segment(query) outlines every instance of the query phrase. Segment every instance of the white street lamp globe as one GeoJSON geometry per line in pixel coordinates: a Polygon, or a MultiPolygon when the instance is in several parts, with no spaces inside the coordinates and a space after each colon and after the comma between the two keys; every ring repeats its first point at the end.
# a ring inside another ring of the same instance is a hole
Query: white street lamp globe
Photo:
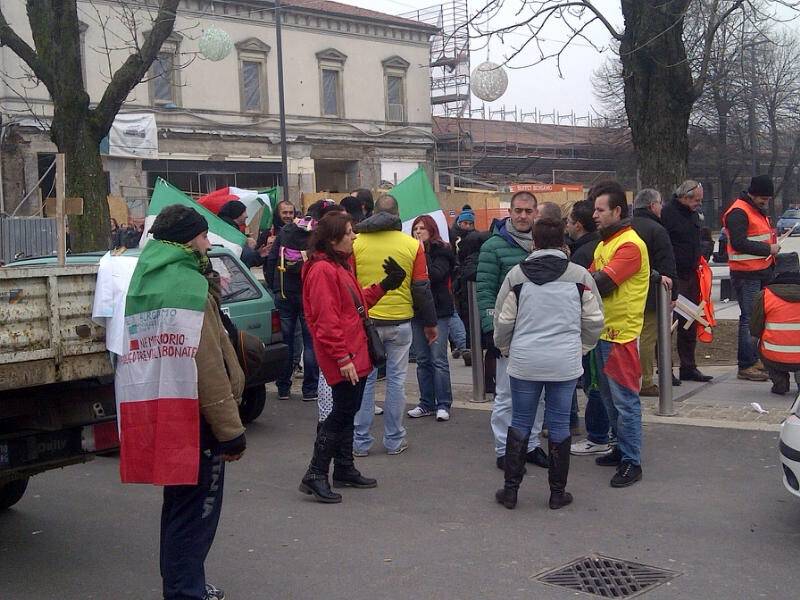
{"type": "Polygon", "coordinates": [[[487,102],[491,102],[500,98],[506,92],[508,85],[508,79],[505,70],[500,66],[492,62],[486,61],[477,66],[471,73],[471,89],[473,94],[478,98],[487,102]]]}
{"type": "Polygon", "coordinates": [[[210,27],[204,31],[199,41],[199,49],[202,56],[211,61],[220,61],[227,57],[233,49],[233,43],[228,33],[215,27],[210,27]]]}

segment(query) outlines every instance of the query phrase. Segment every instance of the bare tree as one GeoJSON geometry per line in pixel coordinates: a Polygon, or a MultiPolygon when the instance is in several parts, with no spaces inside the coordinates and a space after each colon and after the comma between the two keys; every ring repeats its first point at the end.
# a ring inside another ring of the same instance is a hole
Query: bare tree
{"type": "MultiPolygon", "coordinates": [[[[597,46],[597,42],[587,32],[592,24],[600,24],[619,47],[625,110],[638,162],[640,178],[668,195],[676,184],[686,178],[689,149],[689,123],[694,104],[701,96],[708,79],[713,47],[719,32],[731,16],[752,3],[746,0],[619,0],[625,26],[618,31],[592,0],[519,0],[514,4],[519,8],[514,24],[499,28],[491,26],[492,18],[504,5],[513,3],[503,0],[491,0],[483,5],[469,23],[477,37],[502,36],[512,31],[525,32],[527,40],[506,56],[506,64],[514,63],[526,48],[537,43],[556,22],[568,28],[569,36],[558,50],[550,52],[539,50],[539,55],[530,65],[549,59],[559,60],[562,53],[574,41],[580,39],[597,46]],[[685,28],[687,14],[694,4],[704,2],[707,18],[688,43],[697,45],[695,63],[688,52],[685,28]]],[[[799,3],[777,0],[767,5],[794,6],[799,3]]]]}
{"type": "Polygon", "coordinates": [[[49,129],[51,138],[60,152],[66,155],[67,195],[84,197],[84,215],[69,218],[73,250],[83,251],[107,248],[109,236],[109,224],[105,182],[99,151],[100,141],[107,135],[120,108],[131,91],[143,79],[163,44],[173,30],[179,0],[160,0],[151,28],[141,39],[136,35],[127,60],[112,74],[109,61],[109,82],[98,105],[92,108],[82,75],[80,35],[77,0],[26,0],[28,22],[34,43],[33,48],[11,27],[0,9],[0,46],[7,46],[25,63],[37,80],[45,86],[53,103],[53,114],[49,129]]]}

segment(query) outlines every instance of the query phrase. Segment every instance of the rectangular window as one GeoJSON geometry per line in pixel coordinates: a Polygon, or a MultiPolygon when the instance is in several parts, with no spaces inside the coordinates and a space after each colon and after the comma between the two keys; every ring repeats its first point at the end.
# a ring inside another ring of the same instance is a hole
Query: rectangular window
{"type": "Polygon", "coordinates": [[[262,99],[261,95],[262,79],[262,63],[253,61],[242,61],[242,68],[243,109],[248,112],[262,112],[262,99]]]}
{"type": "Polygon", "coordinates": [[[153,81],[152,79],[153,100],[155,104],[164,104],[174,102],[175,55],[172,53],[167,53],[161,52],[153,63],[153,81]]]}
{"type": "Polygon", "coordinates": [[[387,91],[387,122],[401,123],[405,121],[404,77],[393,75],[387,75],[386,79],[387,91]]]}
{"type": "Polygon", "coordinates": [[[322,69],[323,101],[323,115],[339,116],[340,112],[339,109],[340,105],[339,90],[339,70],[322,69]]]}

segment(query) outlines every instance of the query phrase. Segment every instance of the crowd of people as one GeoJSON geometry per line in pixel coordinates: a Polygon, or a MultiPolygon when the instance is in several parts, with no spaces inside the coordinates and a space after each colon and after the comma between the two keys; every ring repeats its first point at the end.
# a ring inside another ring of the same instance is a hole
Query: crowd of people
{"type": "MultiPolygon", "coordinates": [[[[414,219],[410,235],[403,232],[397,200],[388,193],[373,201],[369,190],[358,190],[338,204],[330,200],[317,201],[300,217],[288,201],[278,205],[276,224],[248,246],[262,261],[266,283],[274,294],[289,355],[276,383],[280,400],[289,400],[294,372],[302,355],[302,398],[317,402],[319,415],[310,464],[300,480],[299,491],[327,504],[343,501],[333,487],[374,488],[379,482],[356,469],[355,459],[375,452],[376,379],[385,370],[382,447],[389,456],[401,455],[409,446],[403,416],[449,422],[452,407],[449,350],[466,361],[483,360],[493,404],[490,422],[497,466],[505,475],[494,499],[509,510],[516,507],[527,464],[548,469],[549,509],[558,510],[574,501],[567,488],[571,456],[594,455],[597,466],[615,467],[610,486],[623,489],[643,479],[641,397],[659,394],[653,376],[657,326],[656,295],[662,285],[674,302],[680,295],[698,305],[706,294],[701,278],[708,249],[701,231],[702,184],[691,179],[680,184],[666,205],[657,189],[643,189],[634,197],[632,213],[624,188],[613,180],[598,183],[563,216],[559,205],[539,202],[532,192],[514,193],[507,217],[495,220],[487,232],[476,231],[476,213],[465,205],[449,231],[442,232],[429,215],[414,219]],[[481,340],[469,340],[468,282],[475,281],[481,340]],[[406,375],[412,355],[420,394],[407,411],[406,375]],[[585,393],[585,439],[573,440],[579,424],[577,391],[585,393]],[[547,450],[540,440],[546,428],[547,450]]],[[[211,286],[196,361],[214,365],[222,381],[198,388],[204,462],[195,486],[166,486],[162,524],[162,570],[165,598],[223,598],[222,592],[204,581],[203,563],[216,529],[225,461],[239,460],[246,448],[244,429],[228,401],[241,393],[241,372],[230,346],[211,286]],[[187,536],[201,536],[204,544],[185,544],[187,536]]],[[[779,245],[765,211],[773,182],[758,176],[724,214],[732,283],[740,304],[738,378],[756,381],[772,380],[775,394],[788,391],[788,374],[800,366],[800,317],[794,307],[800,302],[800,276],[793,272],[773,278],[779,245]]],[[[163,210],[152,227],[156,243],[184,249],[196,264],[192,268],[209,275],[207,225],[193,209],[178,206],[163,210]]],[[[695,364],[698,327],[678,327],[679,370],[672,383],[711,380],[695,364]]],[[[242,207],[230,202],[219,214],[234,227],[241,227],[242,207]]]]}

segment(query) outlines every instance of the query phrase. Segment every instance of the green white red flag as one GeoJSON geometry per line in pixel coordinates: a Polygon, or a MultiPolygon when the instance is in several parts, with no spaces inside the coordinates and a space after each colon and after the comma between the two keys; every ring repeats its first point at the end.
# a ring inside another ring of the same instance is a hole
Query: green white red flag
{"type": "Polygon", "coordinates": [[[121,448],[120,472],[122,483],[149,483],[159,485],[193,485],[197,483],[200,449],[200,417],[195,356],[199,345],[208,290],[207,280],[200,272],[196,255],[181,245],[151,239],[141,252],[126,295],[123,343],[124,352],[118,357],[115,378],[115,389],[121,448]]]}
{"type": "Polygon", "coordinates": [[[437,225],[440,235],[444,241],[449,243],[449,230],[446,218],[438,199],[425,171],[421,166],[413,173],[393,187],[389,192],[397,201],[404,232],[410,234],[413,221],[419,216],[426,214],[432,216],[437,225]]]}

